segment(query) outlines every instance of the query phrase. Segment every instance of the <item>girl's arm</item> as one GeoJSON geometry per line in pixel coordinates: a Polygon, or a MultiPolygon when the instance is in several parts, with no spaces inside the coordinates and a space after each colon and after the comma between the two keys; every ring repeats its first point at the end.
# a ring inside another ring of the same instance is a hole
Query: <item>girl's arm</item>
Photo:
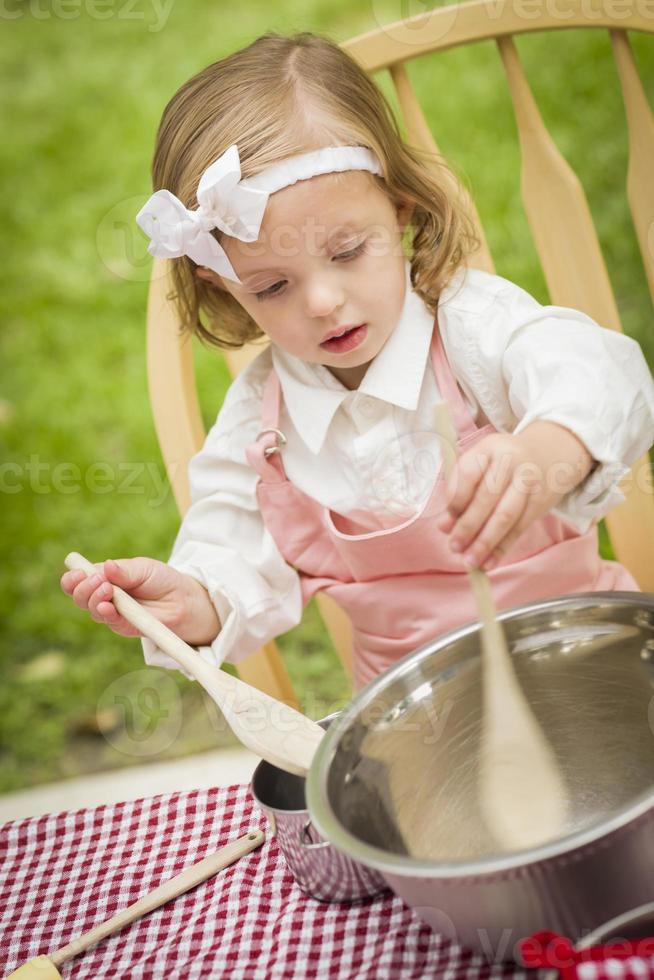
{"type": "Polygon", "coordinates": [[[507,551],[530,522],[551,510],[583,532],[625,498],[617,484],[654,440],[654,383],[638,342],[622,333],[602,327],[576,309],[542,305],[521,288],[501,277],[469,269],[462,289],[439,309],[439,321],[451,366],[462,387],[480,406],[499,431],[460,456],[450,489],[451,518],[441,521],[452,542],[475,552],[472,559],[481,565],[494,551],[496,558],[507,551]]]}
{"type": "Polygon", "coordinates": [[[532,423],[518,435],[497,434],[489,436],[461,458],[447,489],[448,511],[438,519],[439,528],[450,535],[450,545],[455,552],[463,552],[469,566],[491,569],[510,548],[533,521],[545,515],[588,476],[595,462],[583,443],[568,428],[540,419],[532,423]]]}
{"type": "MultiPolygon", "coordinates": [[[[256,438],[260,426],[262,386],[270,369],[270,351],[265,351],[235,379],[228,391],[221,410],[200,451],[192,459],[189,468],[192,503],[182,522],[167,564],[197,583],[198,610],[207,609],[201,597],[205,596],[222,627],[212,640],[210,631],[198,622],[196,645],[201,656],[211,663],[236,662],[259,649],[262,645],[300,623],[303,609],[299,575],[283,558],[263,522],[256,499],[257,474],[246,462],[244,448],[256,438]]],[[[149,664],[179,669],[177,664],[147,638],[142,638],[144,657],[149,664]]]]}

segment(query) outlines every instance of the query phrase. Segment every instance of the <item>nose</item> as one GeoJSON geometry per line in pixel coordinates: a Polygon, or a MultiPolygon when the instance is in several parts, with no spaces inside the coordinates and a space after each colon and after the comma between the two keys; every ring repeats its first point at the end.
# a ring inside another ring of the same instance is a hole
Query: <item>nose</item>
{"type": "Polygon", "coordinates": [[[324,272],[312,277],[307,283],[305,291],[305,304],[307,315],[313,318],[327,317],[342,306],[345,298],[343,288],[340,283],[337,275],[324,272]]]}

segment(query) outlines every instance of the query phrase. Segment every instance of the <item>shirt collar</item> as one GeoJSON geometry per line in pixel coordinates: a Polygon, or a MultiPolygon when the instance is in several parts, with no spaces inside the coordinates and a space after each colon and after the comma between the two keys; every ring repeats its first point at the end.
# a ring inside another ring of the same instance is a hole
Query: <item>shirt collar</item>
{"type": "Polygon", "coordinates": [[[334,416],[345,399],[360,394],[371,396],[408,410],[417,408],[433,331],[434,318],[422,300],[413,290],[410,280],[410,263],[407,258],[405,298],[397,325],[381,350],[371,363],[358,389],[351,392],[322,365],[306,362],[284,351],[275,344],[271,345],[273,364],[278,375],[286,408],[296,429],[310,450],[316,454],[320,451],[334,416]]]}

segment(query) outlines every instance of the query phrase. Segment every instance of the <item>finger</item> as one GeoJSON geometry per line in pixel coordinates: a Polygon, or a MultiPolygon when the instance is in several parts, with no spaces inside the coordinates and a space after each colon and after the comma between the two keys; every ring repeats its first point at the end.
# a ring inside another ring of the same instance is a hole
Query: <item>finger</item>
{"type": "Polygon", "coordinates": [[[72,597],[77,606],[83,609],[88,609],[88,603],[92,594],[104,580],[104,576],[99,571],[94,574],[84,577],[74,588],[72,592],[72,597]]]}
{"type": "Polygon", "coordinates": [[[102,618],[104,623],[117,634],[128,637],[132,637],[140,635],[139,631],[122,616],[116,609],[112,602],[104,600],[98,604],[98,613],[102,618]]]}
{"type": "Polygon", "coordinates": [[[497,566],[510,551],[516,542],[524,532],[538,517],[542,516],[542,512],[534,500],[528,499],[524,511],[514,527],[505,538],[494,550],[486,560],[484,564],[486,568],[491,568],[497,566]]]}
{"type": "Polygon", "coordinates": [[[485,563],[492,553],[498,551],[502,553],[508,546],[508,538],[510,534],[517,530],[518,525],[527,507],[528,497],[511,482],[478,535],[467,550],[464,560],[472,563],[470,567],[479,567],[485,563]]]}
{"type": "Polygon", "coordinates": [[[82,571],[78,570],[64,572],[60,579],[60,585],[62,589],[67,595],[71,595],[75,587],[86,578],[86,574],[82,571]]]}
{"type": "Polygon", "coordinates": [[[454,470],[447,482],[446,494],[447,510],[456,518],[467,508],[489,464],[490,456],[469,451],[458,459],[454,470]]]}
{"type": "Polygon", "coordinates": [[[107,626],[120,635],[129,636],[139,635],[139,631],[130,624],[118,611],[113,603],[113,588],[110,583],[104,582],[94,591],[89,600],[89,612],[94,620],[107,626]]]}
{"type": "Polygon", "coordinates": [[[497,547],[481,565],[485,570],[489,570],[497,566],[510,551],[513,546],[525,531],[530,521],[525,521],[523,517],[506,537],[499,547],[497,547]]]}
{"type": "Polygon", "coordinates": [[[502,498],[510,479],[510,475],[500,463],[496,461],[490,465],[477,485],[474,496],[465,510],[459,517],[452,529],[450,535],[450,545],[453,551],[462,552],[470,548],[502,498]]]}
{"type": "Polygon", "coordinates": [[[88,601],[88,610],[90,615],[96,622],[107,623],[107,610],[101,610],[100,605],[106,605],[110,611],[115,609],[112,602],[112,588],[110,584],[105,581],[100,580],[97,586],[89,596],[88,601]]]}
{"type": "MultiPolygon", "coordinates": [[[[60,584],[62,588],[67,594],[72,595],[74,588],[88,578],[87,573],[81,569],[73,569],[63,573],[60,579],[60,584]]],[[[94,566],[99,573],[103,572],[101,563],[94,566]]]]}
{"type": "Polygon", "coordinates": [[[436,516],[435,521],[437,528],[448,535],[456,522],[456,518],[447,510],[445,510],[436,516]]]}
{"type": "Polygon", "coordinates": [[[104,562],[103,568],[106,579],[124,590],[138,595],[139,590],[152,576],[152,561],[142,557],[133,558],[114,560],[109,559],[104,562]]]}

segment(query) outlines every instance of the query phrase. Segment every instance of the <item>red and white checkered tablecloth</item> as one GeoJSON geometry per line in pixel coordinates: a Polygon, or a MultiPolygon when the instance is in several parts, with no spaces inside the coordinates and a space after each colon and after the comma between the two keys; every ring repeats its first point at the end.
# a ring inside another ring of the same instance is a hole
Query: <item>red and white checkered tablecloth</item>
{"type": "MultiPolygon", "coordinates": [[[[431,932],[398,898],[388,894],[352,904],[324,904],[307,897],[294,882],[274,839],[269,837],[261,847],[207,881],[64,964],[59,970],[64,978],[127,978],[179,980],[187,978],[310,978],[352,980],[439,977],[448,980],[539,977],[513,966],[488,965],[481,957],[431,932]]],[[[152,798],[13,821],[0,826],[0,977],[34,956],[56,950],[130,904],[188,866],[253,829],[269,829],[246,785],[161,795],[152,798]]]]}

